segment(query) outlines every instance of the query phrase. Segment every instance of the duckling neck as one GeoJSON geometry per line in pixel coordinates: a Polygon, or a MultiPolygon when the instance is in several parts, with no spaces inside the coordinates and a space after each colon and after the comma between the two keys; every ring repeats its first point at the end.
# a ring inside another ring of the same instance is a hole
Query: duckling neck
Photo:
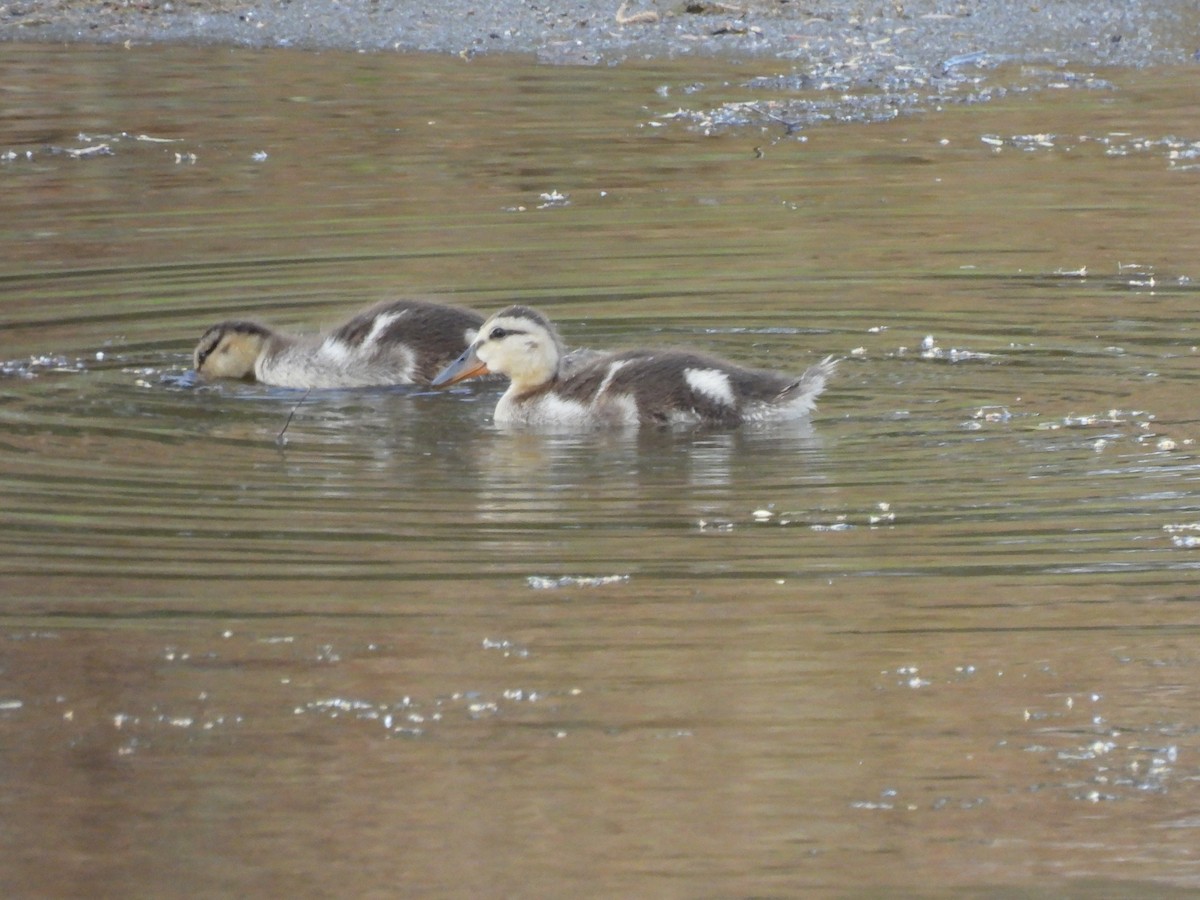
{"type": "Polygon", "coordinates": [[[302,378],[305,371],[311,370],[320,344],[319,338],[276,332],[272,332],[265,340],[255,365],[256,375],[259,380],[282,384],[281,379],[302,378]]]}
{"type": "Polygon", "coordinates": [[[506,393],[512,400],[520,399],[550,390],[560,381],[557,373],[553,373],[548,376],[536,377],[527,377],[511,380],[509,388],[506,393]]]}
{"type": "Polygon", "coordinates": [[[543,356],[525,359],[507,371],[511,384],[509,394],[514,398],[542,391],[559,382],[562,370],[561,357],[557,354],[547,354],[543,356]]]}
{"type": "Polygon", "coordinates": [[[260,356],[261,360],[271,360],[280,358],[298,351],[311,353],[317,342],[313,339],[305,340],[302,336],[287,333],[273,332],[265,339],[260,356]]]}

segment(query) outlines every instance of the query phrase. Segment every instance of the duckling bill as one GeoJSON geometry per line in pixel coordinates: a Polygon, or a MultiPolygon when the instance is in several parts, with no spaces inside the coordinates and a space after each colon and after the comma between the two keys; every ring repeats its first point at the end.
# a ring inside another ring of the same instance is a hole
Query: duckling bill
{"type": "Polygon", "coordinates": [[[407,299],[382,303],[365,310],[326,335],[292,335],[253,321],[226,321],[213,326],[204,333],[193,353],[194,370],[203,377],[251,380],[275,386],[298,388],[349,388],[404,384],[429,385],[436,373],[472,343],[484,317],[471,309],[407,299]]]}
{"type": "Polygon", "coordinates": [[[793,420],[811,414],[837,363],[831,356],[798,375],[742,367],[726,360],[684,350],[639,349],[607,354],[594,354],[577,365],[563,366],[563,343],[552,323],[541,313],[528,307],[512,306],[483,322],[476,339],[432,381],[433,386],[444,386],[489,373],[506,375],[511,383],[495,408],[495,423],[507,426],[549,426],[594,427],[643,424],[732,426],[744,423],[793,420]]]}

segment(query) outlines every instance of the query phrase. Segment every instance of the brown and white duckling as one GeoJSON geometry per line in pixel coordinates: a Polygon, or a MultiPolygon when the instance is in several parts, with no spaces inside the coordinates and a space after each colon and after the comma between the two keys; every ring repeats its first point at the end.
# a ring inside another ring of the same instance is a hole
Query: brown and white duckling
{"type": "Polygon", "coordinates": [[[349,388],[405,384],[428,385],[435,374],[472,342],[484,317],[472,310],[417,300],[386,301],[365,310],[326,335],[291,335],[252,321],[226,321],[208,328],[194,351],[194,370],[203,377],[254,380],[271,385],[296,388],[349,388]]]}
{"type": "Polygon", "coordinates": [[[476,339],[462,355],[433,379],[433,386],[443,386],[487,373],[505,374],[512,382],[497,404],[493,420],[499,425],[593,427],[644,423],[730,426],[743,423],[781,421],[800,418],[811,412],[837,362],[831,357],[814,365],[798,377],[777,372],[745,368],[721,359],[688,351],[640,349],[593,356],[564,371],[562,341],[548,319],[536,310],[514,305],[492,316],[483,324],[476,339]]]}

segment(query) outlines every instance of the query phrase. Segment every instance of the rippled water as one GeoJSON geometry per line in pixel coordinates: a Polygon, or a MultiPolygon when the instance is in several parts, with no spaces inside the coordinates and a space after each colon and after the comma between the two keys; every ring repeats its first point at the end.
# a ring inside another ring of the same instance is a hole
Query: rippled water
{"type": "Polygon", "coordinates": [[[631,895],[729,896],[977,887],[1106,892],[1200,885],[1196,569],[1200,565],[1195,218],[1200,128],[1191,81],[1181,73],[1105,73],[1101,87],[1033,90],[875,123],[706,132],[673,112],[740,102],[767,63],[559,69],[510,60],[293,53],[7,46],[0,67],[5,94],[0,322],[0,771],[0,884],[10,896],[162,896],[631,895]],[[811,424],[780,429],[580,435],[505,433],[489,423],[498,387],[313,393],[193,381],[189,351],[207,324],[238,314],[301,330],[329,326],[379,298],[429,295],[489,310],[514,301],[542,306],[576,345],[687,344],[757,365],[797,371],[830,353],[846,358],[811,424]]]}

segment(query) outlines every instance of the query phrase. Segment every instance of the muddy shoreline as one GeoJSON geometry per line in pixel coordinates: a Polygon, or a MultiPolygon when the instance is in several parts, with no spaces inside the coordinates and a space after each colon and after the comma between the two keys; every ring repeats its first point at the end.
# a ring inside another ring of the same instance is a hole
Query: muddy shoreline
{"type": "Polygon", "coordinates": [[[838,70],[854,81],[872,83],[887,77],[933,74],[964,59],[1094,66],[1196,65],[1200,43],[1200,12],[1191,0],[1033,0],[1015,4],[1008,0],[848,0],[719,2],[715,0],[570,0],[553,3],[530,0],[445,0],[437,5],[369,0],[274,0],[242,3],[235,0],[153,0],[95,3],[78,0],[17,0],[0,7],[0,40],[27,42],[150,43],[298,49],[449,53],[469,57],[483,53],[531,54],[542,62],[569,64],[614,64],[630,60],[707,56],[785,60],[795,69],[838,70]]]}

